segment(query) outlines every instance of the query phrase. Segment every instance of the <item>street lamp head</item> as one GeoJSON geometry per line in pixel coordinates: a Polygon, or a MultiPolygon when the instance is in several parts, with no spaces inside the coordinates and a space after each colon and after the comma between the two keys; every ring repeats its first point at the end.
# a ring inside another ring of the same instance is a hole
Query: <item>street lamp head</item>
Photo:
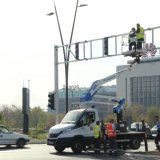
{"type": "Polygon", "coordinates": [[[82,4],[77,7],[84,7],[89,5],[87,4],[82,4]]]}
{"type": "Polygon", "coordinates": [[[46,15],[49,16],[56,14],[53,12],[51,12],[46,15]]]}

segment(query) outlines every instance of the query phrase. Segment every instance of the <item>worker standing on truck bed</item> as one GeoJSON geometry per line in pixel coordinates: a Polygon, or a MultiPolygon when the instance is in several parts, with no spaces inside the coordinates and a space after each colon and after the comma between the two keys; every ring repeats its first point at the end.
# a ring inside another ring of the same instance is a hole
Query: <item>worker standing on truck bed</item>
{"type": "Polygon", "coordinates": [[[101,139],[101,135],[100,122],[98,121],[96,121],[96,124],[93,129],[94,134],[94,138],[95,144],[94,142],[95,148],[95,154],[100,154],[100,139],[101,141],[100,137],[101,139]]]}
{"type": "Polygon", "coordinates": [[[116,128],[114,123],[114,119],[111,119],[109,123],[107,125],[107,132],[109,143],[109,154],[112,155],[117,153],[116,148],[117,150],[116,137],[116,128]]]}

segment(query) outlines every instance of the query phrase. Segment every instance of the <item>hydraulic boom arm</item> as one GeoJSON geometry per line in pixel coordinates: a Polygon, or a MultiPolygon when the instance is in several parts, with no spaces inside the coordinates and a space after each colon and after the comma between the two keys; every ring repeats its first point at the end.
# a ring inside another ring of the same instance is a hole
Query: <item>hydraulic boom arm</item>
{"type": "Polygon", "coordinates": [[[128,69],[130,68],[125,68],[125,69],[118,72],[102,79],[94,81],[89,89],[87,93],[83,94],[80,98],[81,103],[82,102],[87,101],[91,101],[93,97],[103,84],[104,84],[113,80],[117,78],[119,74],[123,72],[128,69]]]}

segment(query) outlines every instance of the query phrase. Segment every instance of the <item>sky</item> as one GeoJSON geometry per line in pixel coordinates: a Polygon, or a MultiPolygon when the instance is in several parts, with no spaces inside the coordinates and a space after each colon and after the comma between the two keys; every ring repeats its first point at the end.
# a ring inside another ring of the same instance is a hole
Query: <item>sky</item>
{"type": "MultiPolygon", "coordinates": [[[[53,0],[1,0],[0,3],[0,70],[0,105],[13,105],[22,106],[22,87],[30,87],[30,107],[40,106],[45,109],[48,102],[48,92],[54,90],[54,45],[61,45],[61,41],[57,24],[56,16],[45,16],[51,12],[55,12],[53,0]]],[[[158,13],[160,4],[159,0],[148,0],[144,1],[136,0],[134,2],[129,0],[79,0],[79,4],[87,4],[87,7],[78,8],[75,24],[73,38],[72,42],[76,42],[95,39],[108,36],[129,32],[132,27],[136,27],[136,23],[140,23],[144,28],[160,26],[158,13]]],[[[126,64],[127,59],[122,56],[115,57],[74,63],[70,64],[69,75],[69,85],[78,85],[81,87],[89,87],[92,83],[94,81],[105,77],[116,72],[116,66],[126,64]]],[[[70,37],[76,3],[76,0],[55,0],[64,42],[64,44],[68,44],[70,37]]],[[[62,88],[65,83],[64,76],[64,65],[59,65],[59,88],[62,88]]],[[[111,85],[117,83],[114,81],[106,85],[111,85]]]]}

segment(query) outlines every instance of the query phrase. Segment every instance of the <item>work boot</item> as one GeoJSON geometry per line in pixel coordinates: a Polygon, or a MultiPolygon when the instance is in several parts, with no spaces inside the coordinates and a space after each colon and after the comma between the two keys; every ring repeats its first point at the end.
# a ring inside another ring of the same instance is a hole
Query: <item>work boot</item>
{"type": "Polygon", "coordinates": [[[114,156],[118,156],[118,151],[116,150],[114,150],[113,153],[114,156]]]}
{"type": "Polygon", "coordinates": [[[109,155],[112,156],[113,154],[112,150],[109,150],[109,155]]]}
{"type": "Polygon", "coordinates": [[[96,149],[94,150],[96,155],[98,154],[98,150],[96,149]]]}
{"type": "Polygon", "coordinates": [[[97,155],[100,155],[100,150],[97,150],[97,155]]]}

